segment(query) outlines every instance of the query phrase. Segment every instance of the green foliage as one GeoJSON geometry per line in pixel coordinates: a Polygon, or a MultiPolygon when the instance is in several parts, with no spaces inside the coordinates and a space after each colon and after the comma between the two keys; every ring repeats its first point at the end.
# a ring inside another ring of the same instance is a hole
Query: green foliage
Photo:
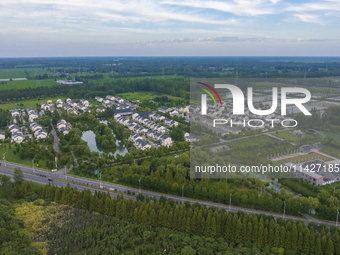
{"type": "Polygon", "coordinates": [[[8,255],[25,254],[42,254],[38,250],[30,246],[31,244],[31,240],[29,236],[22,228],[23,226],[18,219],[15,218],[15,210],[13,206],[6,200],[0,198],[0,254],[8,255]]]}

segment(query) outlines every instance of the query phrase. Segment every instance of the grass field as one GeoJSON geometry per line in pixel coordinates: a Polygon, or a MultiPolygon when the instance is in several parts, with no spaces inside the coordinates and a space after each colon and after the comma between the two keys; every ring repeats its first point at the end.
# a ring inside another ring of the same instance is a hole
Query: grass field
{"type": "Polygon", "coordinates": [[[297,144],[305,144],[319,142],[322,140],[322,136],[321,138],[318,134],[313,135],[311,134],[307,134],[304,132],[303,132],[305,136],[303,137],[305,138],[300,139],[295,136],[295,134],[293,134],[288,131],[284,131],[276,133],[275,133],[272,135],[279,137],[297,144]]]}
{"type": "Polygon", "coordinates": [[[234,146],[241,147],[257,145],[260,145],[264,143],[276,141],[274,138],[272,138],[266,135],[259,135],[261,136],[252,137],[244,139],[236,140],[231,142],[225,143],[232,148],[234,146]]]}
{"type": "MultiPolygon", "coordinates": [[[[53,103],[55,103],[57,99],[65,100],[68,97],[64,96],[60,96],[56,97],[52,97],[41,99],[35,99],[22,101],[14,102],[7,102],[6,104],[0,105],[0,108],[6,110],[16,108],[20,108],[31,107],[36,109],[37,108],[36,106],[37,102],[39,105],[41,102],[45,102],[46,103],[48,99],[52,100],[53,103]],[[21,105],[22,103],[22,107],[21,105]]],[[[75,98],[74,100],[76,100],[75,98]]]]}
{"type": "Polygon", "coordinates": [[[333,156],[340,158],[340,150],[329,145],[324,145],[323,150],[322,148],[322,152],[326,153],[333,156]]]}
{"type": "MultiPolygon", "coordinates": [[[[26,76],[24,72],[24,70],[27,70],[29,73],[31,77],[35,77],[35,68],[13,68],[11,69],[0,69],[0,79],[19,78],[26,78],[26,76]]],[[[39,75],[42,75],[46,73],[49,74],[53,73],[42,68],[38,68],[37,70],[39,75]]]]}
{"type": "MultiPolygon", "coordinates": [[[[6,161],[24,165],[27,166],[32,167],[32,159],[29,159],[27,158],[23,160],[20,158],[19,154],[14,155],[13,152],[14,149],[15,151],[15,147],[12,143],[11,149],[9,149],[9,144],[3,144],[6,145],[6,149],[4,146],[0,146],[0,156],[2,161],[3,159],[3,154],[6,153],[5,157],[6,159],[6,161]]],[[[36,168],[45,169],[44,167],[46,166],[46,161],[44,160],[39,160],[41,161],[35,160],[35,166],[36,168]]]]}
{"type": "Polygon", "coordinates": [[[127,100],[137,100],[137,99],[141,100],[145,100],[152,99],[155,97],[159,97],[166,96],[172,99],[182,100],[186,100],[184,98],[176,97],[169,95],[164,94],[156,92],[135,92],[133,93],[124,93],[116,94],[120,97],[127,100]]]}
{"type": "MultiPolygon", "coordinates": [[[[28,80],[24,81],[10,81],[6,83],[8,84],[0,84],[0,90],[18,89],[22,89],[31,87],[32,88],[36,88],[36,80],[28,80]]],[[[45,87],[50,87],[56,85],[56,84],[53,79],[50,79],[46,80],[40,80],[40,86],[45,87]]]]}

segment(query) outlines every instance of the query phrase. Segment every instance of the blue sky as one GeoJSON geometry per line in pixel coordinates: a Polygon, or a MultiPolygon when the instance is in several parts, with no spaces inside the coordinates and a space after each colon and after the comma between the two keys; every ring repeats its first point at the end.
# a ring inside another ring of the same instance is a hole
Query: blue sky
{"type": "Polygon", "coordinates": [[[272,0],[233,0],[229,1],[175,0],[144,1],[132,0],[99,0],[95,1],[85,0],[1,0],[0,5],[0,57],[99,56],[340,56],[340,0],[298,1],[272,0]]]}

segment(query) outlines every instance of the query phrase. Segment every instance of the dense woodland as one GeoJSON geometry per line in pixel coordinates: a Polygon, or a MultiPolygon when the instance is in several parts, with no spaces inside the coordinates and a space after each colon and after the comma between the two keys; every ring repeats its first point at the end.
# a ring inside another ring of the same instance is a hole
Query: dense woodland
{"type": "MultiPolygon", "coordinates": [[[[148,254],[162,251],[168,253],[193,254],[214,254],[224,251],[228,251],[232,254],[255,254],[255,251],[262,254],[334,254],[338,254],[340,248],[339,235],[339,229],[333,226],[329,229],[323,224],[318,225],[312,222],[306,227],[301,221],[279,219],[275,221],[272,216],[248,214],[242,212],[230,213],[215,207],[208,208],[199,204],[178,204],[161,196],[160,200],[139,194],[136,201],[119,196],[112,199],[109,193],[99,192],[92,194],[90,190],[79,191],[69,186],[60,188],[53,185],[47,185],[36,189],[32,183],[23,181],[20,171],[16,171],[15,183],[11,183],[8,177],[1,176],[0,194],[7,199],[23,199],[30,202],[40,198],[45,199],[45,204],[40,206],[49,206],[48,200],[77,208],[62,225],[51,223],[47,237],[49,244],[49,254],[80,254],[84,253],[99,254],[120,254],[130,252],[134,254],[148,254]],[[101,214],[93,216],[92,212],[101,214]]],[[[13,254],[17,252],[30,249],[30,240],[21,224],[22,236],[26,236],[26,241],[14,246],[9,249],[8,236],[12,233],[17,235],[20,225],[12,224],[2,229],[4,237],[0,239],[0,248],[3,254],[13,254]]],[[[8,217],[16,222],[14,211],[9,202],[2,200],[0,218],[8,217]]],[[[26,254],[40,254],[31,252],[26,254]]]]}

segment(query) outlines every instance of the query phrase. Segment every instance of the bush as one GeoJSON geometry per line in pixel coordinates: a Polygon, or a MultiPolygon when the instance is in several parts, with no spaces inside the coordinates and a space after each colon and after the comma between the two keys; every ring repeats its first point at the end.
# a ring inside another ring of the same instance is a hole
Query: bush
{"type": "Polygon", "coordinates": [[[38,194],[34,192],[29,192],[27,193],[26,193],[25,197],[24,197],[27,202],[32,202],[39,198],[38,194]]]}

